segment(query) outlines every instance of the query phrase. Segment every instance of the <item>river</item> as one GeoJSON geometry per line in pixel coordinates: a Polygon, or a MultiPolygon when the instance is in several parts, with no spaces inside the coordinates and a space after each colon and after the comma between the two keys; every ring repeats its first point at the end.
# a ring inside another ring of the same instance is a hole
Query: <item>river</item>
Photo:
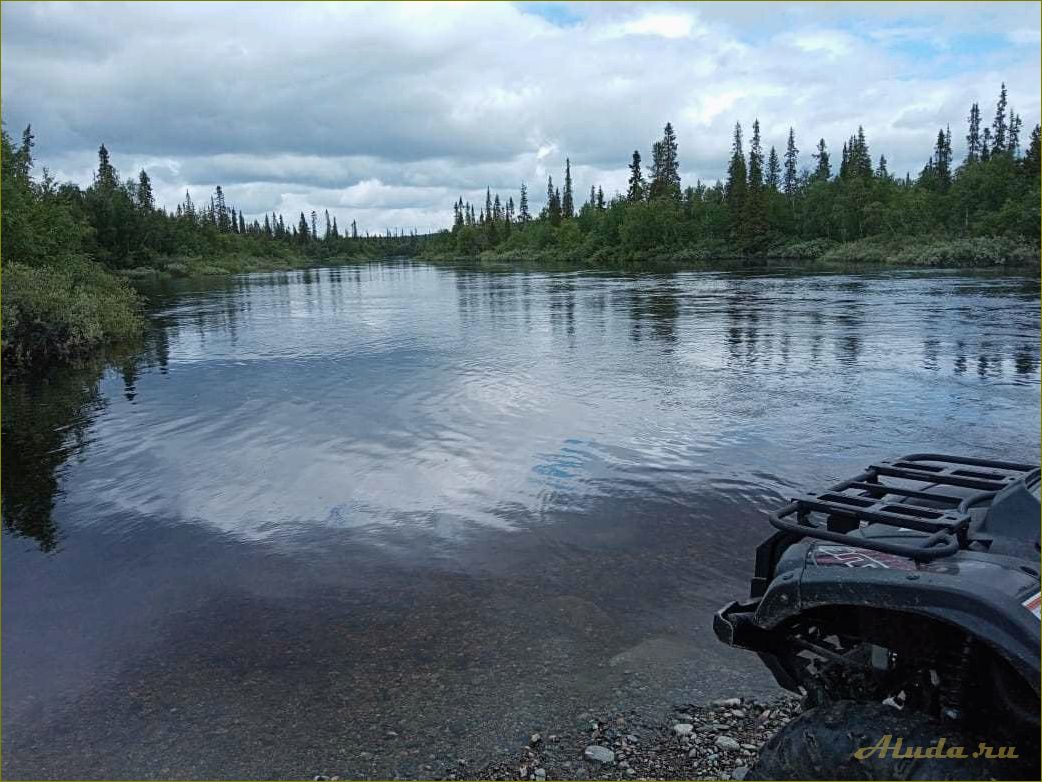
{"type": "Polygon", "coordinates": [[[242,778],[427,775],[518,745],[534,730],[570,724],[588,709],[658,709],[724,695],[770,692],[774,685],[755,656],[727,649],[711,636],[712,611],[746,592],[755,544],[769,532],[763,513],[797,492],[843,478],[876,459],[922,450],[1039,460],[1039,286],[1037,278],[901,271],[849,274],[691,272],[643,276],[582,272],[495,271],[404,262],[347,266],[156,287],[152,292],[153,327],[140,349],[54,374],[45,382],[6,382],[3,401],[3,773],[6,778],[242,778]]]}

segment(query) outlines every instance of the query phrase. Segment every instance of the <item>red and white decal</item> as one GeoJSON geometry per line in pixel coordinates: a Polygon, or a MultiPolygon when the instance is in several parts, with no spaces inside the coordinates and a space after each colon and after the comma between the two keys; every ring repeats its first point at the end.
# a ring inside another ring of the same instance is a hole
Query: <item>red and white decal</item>
{"type": "Polygon", "coordinates": [[[870,568],[883,569],[916,570],[915,563],[911,559],[887,553],[857,547],[821,544],[816,544],[811,551],[812,564],[819,566],[840,566],[854,568],[870,568]]]}
{"type": "Polygon", "coordinates": [[[1042,593],[1037,593],[1023,602],[1022,605],[1039,619],[1042,620],[1042,593]]]}

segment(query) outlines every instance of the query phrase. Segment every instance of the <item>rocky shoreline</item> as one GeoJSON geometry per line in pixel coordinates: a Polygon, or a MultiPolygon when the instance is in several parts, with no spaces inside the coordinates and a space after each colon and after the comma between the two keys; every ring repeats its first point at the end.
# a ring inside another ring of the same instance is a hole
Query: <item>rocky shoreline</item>
{"type": "MultiPolygon", "coordinates": [[[[689,704],[675,707],[667,718],[651,719],[632,711],[598,715],[582,713],[573,728],[552,733],[534,732],[525,746],[512,753],[471,768],[463,761],[432,777],[445,780],[594,780],[598,779],[667,780],[744,779],[763,744],[799,712],[799,698],[785,694],[766,699],[732,698],[714,701],[707,705],[689,704]]],[[[316,782],[340,779],[336,777],[315,776],[316,782]]]]}

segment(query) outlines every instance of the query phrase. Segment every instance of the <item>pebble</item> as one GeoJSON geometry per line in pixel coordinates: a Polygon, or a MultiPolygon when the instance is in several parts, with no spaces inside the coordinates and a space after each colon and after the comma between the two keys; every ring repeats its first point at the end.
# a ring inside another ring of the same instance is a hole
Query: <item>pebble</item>
{"type": "Polygon", "coordinates": [[[633,712],[608,711],[601,713],[588,712],[562,735],[535,733],[527,744],[515,750],[509,765],[497,765],[458,773],[459,778],[500,780],[523,779],[529,782],[547,782],[547,778],[569,780],[620,779],[624,782],[679,778],[718,780],[734,779],[743,782],[750,775],[755,756],[772,733],[798,710],[794,698],[776,698],[768,700],[732,699],[718,702],[711,707],[694,704],[679,704],[664,714],[665,721],[655,716],[650,722],[633,712]],[[587,724],[595,729],[592,734],[584,729],[587,724]],[[626,727],[642,733],[625,733],[626,727]],[[577,759],[574,750],[584,748],[577,759]]]}
{"type": "Polygon", "coordinates": [[[584,751],[584,758],[588,760],[603,764],[613,764],[615,760],[615,753],[611,750],[605,747],[597,745],[588,745],[584,751]]]}

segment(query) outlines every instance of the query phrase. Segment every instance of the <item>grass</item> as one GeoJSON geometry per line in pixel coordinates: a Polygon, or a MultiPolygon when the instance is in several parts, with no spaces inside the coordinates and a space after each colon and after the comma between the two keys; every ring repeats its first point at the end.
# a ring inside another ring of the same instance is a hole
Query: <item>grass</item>
{"type": "MultiPolygon", "coordinates": [[[[896,239],[875,238],[844,242],[821,239],[774,244],[761,253],[744,255],[720,243],[678,249],[662,248],[632,253],[616,250],[573,248],[515,249],[487,250],[469,258],[485,264],[509,264],[540,265],[571,264],[587,268],[638,271],[657,271],[670,268],[690,268],[725,270],[793,261],[809,267],[819,266],[823,269],[848,266],[976,268],[1038,268],[1040,261],[1038,240],[1003,237],[954,238],[934,237],[906,238],[896,239]]],[[[420,256],[434,262],[463,260],[468,257],[453,253],[428,253],[420,256]]]]}
{"type": "Polygon", "coordinates": [[[232,254],[197,256],[178,256],[154,259],[149,265],[120,270],[118,274],[128,279],[137,280],[216,276],[220,276],[256,272],[278,271],[306,267],[329,262],[329,259],[319,259],[291,252],[262,256],[239,254],[232,254]]]}

